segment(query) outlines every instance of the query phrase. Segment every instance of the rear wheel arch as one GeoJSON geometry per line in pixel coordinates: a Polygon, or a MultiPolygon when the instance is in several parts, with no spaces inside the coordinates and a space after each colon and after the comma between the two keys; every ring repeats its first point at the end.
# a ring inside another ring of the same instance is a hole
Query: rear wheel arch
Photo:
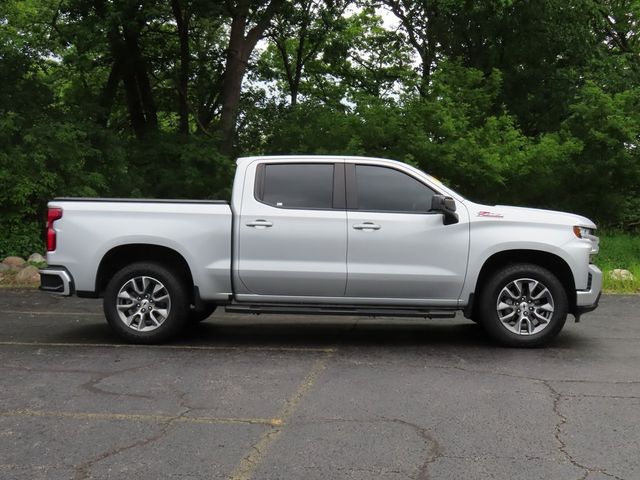
{"type": "Polygon", "coordinates": [[[489,257],[484,263],[477,278],[473,295],[473,302],[470,309],[466,309],[465,312],[469,316],[478,311],[478,303],[483,288],[491,277],[498,271],[510,265],[527,263],[539,266],[548,270],[555,275],[562,284],[566,292],[570,314],[575,311],[576,301],[576,292],[573,274],[568,264],[560,257],[554,254],[548,252],[535,250],[508,250],[506,251],[498,252],[489,257]]]}
{"type": "MultiPolygon", "coordinates": [[[[102,296],[109,282],[113,276],[123,268],[134,263],[143,262],[151,262],[161,265],[175,273],[181,280],[192,296],[194,291],[194,282],[192,274],[188,264],[184,257],[177,251],[167,247],[151,244],[128,244],[115,247],[108,251],[103,257],[99,265],[96,276],[95,291],[98,296],[102,296]]],[[[191,303],[196,299],[190,298],[191,303]]]]}

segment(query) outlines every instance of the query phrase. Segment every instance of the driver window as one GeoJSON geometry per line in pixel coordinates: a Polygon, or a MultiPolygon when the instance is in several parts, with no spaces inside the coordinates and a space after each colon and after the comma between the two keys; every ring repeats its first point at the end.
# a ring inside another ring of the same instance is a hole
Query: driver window
{"type": "Polygon", "coordinates": [[[382,211],[406,213],[424,213],[429,211],[431,207],[431,199],[435,192],[430,188],[407,174],[391,168],[368,165],[356,165],[356,179],[358,210],[371,211],[382,211]]]}

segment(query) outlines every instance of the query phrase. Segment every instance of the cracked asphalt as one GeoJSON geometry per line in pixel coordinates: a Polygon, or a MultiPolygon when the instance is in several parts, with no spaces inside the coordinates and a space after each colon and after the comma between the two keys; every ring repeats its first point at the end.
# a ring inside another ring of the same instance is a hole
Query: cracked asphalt
{"type": "Polygon", "coordinates": [[[100,301],[53,297],[34,290],[0,290],[0,479],[232,479],[584,479],[640,480],[640,296],[604,296],[600,308],[575,324],[571,318],[558,339],[545,349],[518,350],[495,347],[475,324],[460,317],[445,320],[361,319],[346,317],[241,316],[219,313],[191,328],[172,344],[160,346],[128,346],[111,333],[102,315],[100,301]]]}

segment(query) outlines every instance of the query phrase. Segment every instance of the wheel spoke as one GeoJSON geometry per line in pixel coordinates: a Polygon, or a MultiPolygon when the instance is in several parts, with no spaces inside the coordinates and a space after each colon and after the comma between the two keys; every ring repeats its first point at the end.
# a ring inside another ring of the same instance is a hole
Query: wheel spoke
{"type": "Polygon", "coordinates": [[[520,299],[521,295],[521,291],[522,291],[520,286],[514,283],[514,284],[508,286],[502,291],[511,297],[512,300],[517,301],[520,299]],[[510,289],[515,287],[516,291],[515,293],[510,289]]]}
{"type": "Polygon", "coordinates": [[[523,317],[519,317],[515,325],[514,326],[515,332],[519,334],[522,334],[522,327],[523,317]]]}
{"type": "Polygon", "coordinates": [[[153,322],[154,322],[155,326],[159,326],[164,320],[167,317],[163,317],[161,313],[157,310],[156,310],[149,312],[149,319],[153,322]]]}
{"type": "Polygon", "coordinates": [[[531,320],[529,317],[525,317],[525,322],[527,326],[528,332],[526,332],[530,335],[532,334],[534,330],[532,321],[531,320]]]}
{"type": "Polygon", "coordinates": [[[550,294],[547,288],[543,288],[537,295],[531,297],[531,300],[538,300],[542,298],[543,298],[544,295],[550,295],[550,294]]]}
{"type": "Polygon", "coordinates": [[[541,324],[544,324],[548,323],[549,319],[540,314],[536,311],[534,311],[534,313],[535,317],[539,320],[541,324]]]}
{"type": "Polygon", "coordinates": [[[169,295],[165,293],[164,295],[158,296],[157,297],[153,296],[152,295],[152,299],[155,301],[153,302],[160,302],[165,300],[169,298],[169,295]]]}
{"type": "Polygon", "coordinates": [[[117,309],[119,310],[126,311],[131,309],[135,304],[135,302],[133,302],[129,304],[121,304],[117,305],[117,309]]]}
{"type": "Polygon", "coordinates": [[[514,309],[509,313],[505,315],[501,315],[500,318],[501,321],[504,322],[507,320],[511,319],[516,313],[516,310],[514,309]]]}
{"type": "MultiPolygon", "coordinates": [[[[118,298],[123,299],[125,299],[133,301],[133,299],[127,290],[121,290],[118,295],[118,298]]],[[[126,285],[125,286],[126,288],[126,285]]]]}
{"type": "Polygon", "coordinates": [[[125,324],[130,327],[131,327],[136,318],[141,316],[140,315],[138,312],[135,312],[135,313],[131,315],[126,317],[126,319],[125,324]]]}
{"type": "Polygon", "coordinates": [[[167,309],[157,308],[153,310],[153,313],[161,316],[163,320],[168,316],[168,311],[167,309]]]}
{"type": "Polygon", "coordinates": [[[551,304],[547,303],[545,304],[536,306],[536,310],[543,310],[549,312],[553,312],[554,310],[553,306],[551,304]]]}
{"type": "Polygon", "coordinates": [[[158,284],[156,280],[149,277],[143,277],[143,285],[144,291],[145,293],[149,293],[153,291],[158,284]]]}
{"type": "Polygon", "coordinates": [[[142,288],[141,290],[139,283],[140,282],[141,284],[142,280],[140,277],[137,277],[131,280],[132,289],[139,295],[143,294],[144,293],[144,289],[142,288]]]}
{"type": "Polygon", "coordinates": [[[534,292],[539,283],[540,282],[534,281],[536,280],[532,280],[527,282],[528,293],[527,297],[532,298],[534,292]]]}

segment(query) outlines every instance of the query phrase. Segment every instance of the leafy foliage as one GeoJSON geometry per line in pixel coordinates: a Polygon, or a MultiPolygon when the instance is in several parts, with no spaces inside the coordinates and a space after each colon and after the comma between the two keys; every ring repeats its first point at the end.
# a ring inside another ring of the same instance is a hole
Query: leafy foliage
{"type": "Polygon", "coordinates": [[[640,224],[640,5],[637,0],[578,0],[486,1],[332,0],[207,2],[200,0],[128,0],[84,2],[77,0],[6,0],[0,8],[0,239],[0,256],[41,250],[41,231],[47,201],[55,196],[114,196],[211,198],[229,196],[234,167],[233,156],[240,154],[332,153],[380,156],[409,162],[437,176],[472,199],[487,203],[513,203],[580,212],[607,226],[634,231],[640,224]]]}

